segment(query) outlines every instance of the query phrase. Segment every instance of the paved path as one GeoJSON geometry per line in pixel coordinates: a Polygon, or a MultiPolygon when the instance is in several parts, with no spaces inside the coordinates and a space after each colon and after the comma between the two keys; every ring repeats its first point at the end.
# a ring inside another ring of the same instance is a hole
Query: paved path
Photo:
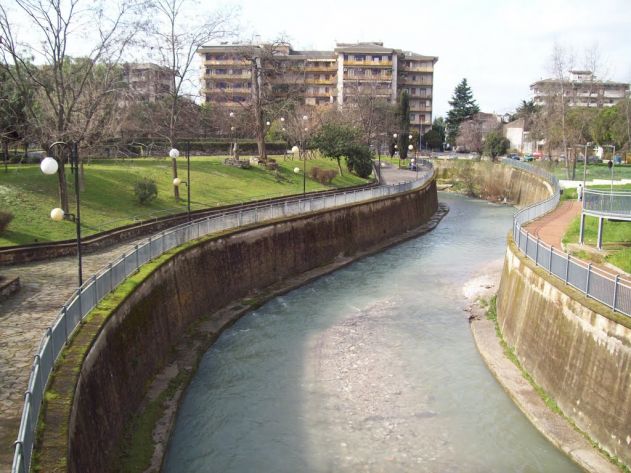
{"type": "MultiPolygon", "coordinates": [[[[75,257],[67,257],[0,268],[0,274],[10,278],[18,276],[21,282],[21,290],[9,299],[0,304],[0,472],[9,472],[13,454],[13,443],[16,439],[32,362],[46,329],[54,322],[63,303],[66,302],[76,288],[77,278],[77,262],[75,257]]],[[[84,278],[94,273],[124,252],[129,252],[136,242],[134,241],[88,255],[83,258],[84,278]]]]}
{"type": "MultiPolygon", "coordinates": [[[[75,256],[0,268],[0,274],[8,278],[20,277],[22,289],[7,301],[0,303],[0,473],[10,472],[14,449],[13,444],[16,438],[32,363],[46,329],[54,322],[63,303],[67,301],[76,288],[77,272],[77,264],[75,256]]],[[[144,237],[114,247],[84,256],[83,260],[84,272],[84,280],[124,253],[129,252],[136,242],[146,239],[144,237]]],[[[417,175],[416,171],[402,170],[392,167],[387,167],[382,170],[383,183],[393,184],[416,179],[417,175]]],[[[418,177],[429,176],[428,171],[419,171],[418,177]]]]}
{"type": "Polygon", "coordinates": [[[541,218],[526,225],[525,229],[532,234],[539,237],[548,244],[558,249],[562,249],[562,239],[569,226],[573,219],[580,215],[581,211],[581,202],[576,200],[564,201],[553,211],[541,218]]]}

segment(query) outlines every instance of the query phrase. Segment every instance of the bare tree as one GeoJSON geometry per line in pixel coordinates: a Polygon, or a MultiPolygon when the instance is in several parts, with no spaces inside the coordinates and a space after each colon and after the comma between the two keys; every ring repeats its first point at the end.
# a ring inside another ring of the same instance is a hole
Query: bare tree
{"type": "MultiPolygon", "coordinates": [[[[178,134],[179,119],[182,111],[181,105],[183,101],[193,99],[193,95],[199,88],[195,86],[195,77],[198,71],[194,71],[192,67],[198,49],[205,44],[231,35],[233,30],[232,21],[235,14],[230,10],[219,10],[212,12],[202,12],[196,7],[200,3],[194,0],[154,0],[156,15],[153,19],[155,25],[152,36],[157,46],[156,50],[161,66],[168,68],[172,75],[171,89],[167,103],[168,109],[167,140],[172,148],[175,144],[178,134]]],[[[172,168],[173,178],[177,177],[177,160],[172,157],[172,168]]],[[[178,187],[174,185],[173,189],[175,198],[179,199],[178,187]]]]}
{"type": "MultiPolygon", "coordinates": [[[[103,1],[69,0],[15,0],[14,4],[27,20],[28,24],[25,29],[38,36],[38,42],[23,42],[17,34],[17,14],[0,5],[0,65],[7,73],[11,81],[25,93],[31,88],[35,91],[35,99],[26,103],[26,110],[43,146],[56,141],[83,141],[90,132],[103,129],[102,124],[108,113],[103,113],[103,104],[112,102],[104,99],[112,96],[119,84],[116,70],[123,53],[139,29],[139,23],[134,15],[143,5],[137,0],[127,0],[115,4],[103,1]],[[69,49],[73,43],[86,44],[86,36],[93,41],[79,59],[72,59],[69,54],[69,49]]],[[[60,206],[68,212],[68,199],[64,168],[66,154],[56,147],[59,164],[58,177],[60,206]]]]}

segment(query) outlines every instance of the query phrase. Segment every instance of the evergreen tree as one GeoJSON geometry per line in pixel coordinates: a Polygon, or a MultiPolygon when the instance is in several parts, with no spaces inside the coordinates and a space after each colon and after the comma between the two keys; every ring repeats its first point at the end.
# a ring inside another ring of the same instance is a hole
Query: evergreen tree
{"type": "Polygon", "coordinates": [[[409,142],[409,117],[410,113],[409,96],[405,90],[401,92],[399,99],[398,115],[399,119],[399,127],[397,140],[397,144],[400,158],[405,160],[407,157],[409,142]]]}
{"type": "Polygon", "coordinates": [[[452,99],[448,102],[452,108],[448,111],[446,122],[447,136],[447,140],[450,144],[454,145],[457,136],[460,124],[466,119],[479,112],[480,110],[473,97],[473,93],[467,82],[465,77],[456,87],[452,99]]]}

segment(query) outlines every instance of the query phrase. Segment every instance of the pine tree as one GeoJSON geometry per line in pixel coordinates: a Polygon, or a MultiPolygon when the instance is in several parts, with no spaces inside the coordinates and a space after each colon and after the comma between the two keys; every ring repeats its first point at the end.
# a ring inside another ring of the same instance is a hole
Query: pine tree
{"type": "Polygon", "coordinates": [[[466,78],[464,78],[456,87],[452,98],[449,102],[452,108],[448,113],[446,121],[447,136],[447,140],[450,144],[454,145],[457,136],[460,124],[466,119],[479,112],[480,110],[473,97],[473,93],[467,82],[466,78]]]}
{"type": "Polygon", "coordinates": [[[399,126],[397,143],[400,159],[407,159],[409,140],[409,117],[410,113],[409,96],[406,91],[402,91],[399,98],[398,116],[399,120],[399,126]]]}

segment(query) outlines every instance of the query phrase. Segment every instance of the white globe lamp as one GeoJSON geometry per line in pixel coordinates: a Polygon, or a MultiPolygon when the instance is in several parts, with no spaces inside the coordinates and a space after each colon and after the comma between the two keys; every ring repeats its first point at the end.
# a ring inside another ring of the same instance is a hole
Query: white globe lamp
{"type": "Polygon", "coordinates": [[[294,171],[295,174],[299,174],[300,173],[300,169],[297,167],[295,167],[293,171],[294,171]]]}
{"type": "Polygon", "coordinates": [[[61,208],[55,208],[51,210],[50,215],[51,219],[55,221],[62,221],[64,218],[65,213],[64,212],[61,208]]]}
{"type": "Polygon", "coordinates": [[[298,146],[293,146],[291,150],[293,154],[296,154],[300,152],[298,151],[300,151],[298,146]]]}
{"type": "Polygon", "coordinates": [[[58,168],[58,164],[56,160],[54,158],[50,157],[45,157],[40,164],[40,168],[43,173],[49,175],[55,174],[57,172],[58,168]]]}
{"type": "Polygon", "coordinates": [[[181,179],[176,177],[176,178],[173,179],[173,184],[175,187],[179,187],[180,186],[182,182],[181,179]]]}
{"type": "Polygon", "coordinates": [[[178,150],[176,148],[172,148],[169,152],[169,156],[174,159],[178,158],[180,154],[178,150]]]}

